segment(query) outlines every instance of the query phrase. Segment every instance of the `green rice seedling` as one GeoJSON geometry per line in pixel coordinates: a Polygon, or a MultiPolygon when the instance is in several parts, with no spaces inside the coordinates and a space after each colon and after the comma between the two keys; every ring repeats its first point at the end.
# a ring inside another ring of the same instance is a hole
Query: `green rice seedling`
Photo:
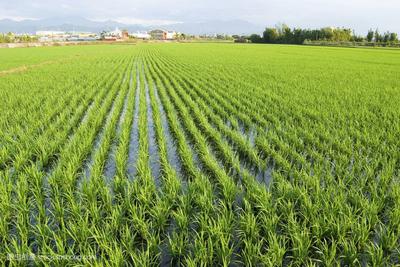
{"type": "Polygon", "coordinates": [[[356,265],[361,263],[360,262],[357,248],[354,241],[350,241],[348,242],[344,241],[345,236],[344,238],[343,236],[339,243],[342,248],[343,252],[341,259],[344,264],[352,265],[356,265]]]}
{"type": "MultiPolygon", "coordinates": [[[[183,167],[188,177],[195,177],[199,175],[199,172],[195,165],[193,161],[193,155],[191,150],[187,142],[185,134],[180,130],[181,126],[175,113],[171,111],[172,109],[171,103],[166,100],[163,96],[162,93],[160,99],[162,104],[167,112],[168,121],[171,128],[173,134],[177,141],[178,150],[179,152],[183,167]]],[[[159,89],[163,86],[158,78],[152,74],[152,78],[156,81],[157,88],[159,89]]]]}
{"type": "Polygon", "coordinates": [[[189,242],[187,233],[185,232],[174,232],[173,231],[172,236],[168,236],[168,244],[169,242],[168,248],[169,246],[171,256],[174,258],[177,263],[178,264],[182,261],[187,252],[186,250],[187,246],[188,241],[189,242]]]}
{"type": "MultiPolygon", "coordinates": [[[[187,92],[192,96],[194,92],[198,93],[201,97],[205,98],[206,101],[211,104],[211,107],[218,111],[215,115],[209,107],[203,109],[206,114],[214,121],[217,121],[217,125],[219,129],[238,145],[240,152],[245,154],[254,164],[260,167],[263,166],[257,154],[257,152],[253,151],[241,135],[227,129],[227,127],[217,115],[222,115],[226,118],[228,117],[227,113],[217,105],[215,103],[209,96],[206,91],[199,89],[200,85],[195,82],[195,77],[190,81],[183,79],[179,76],[176,78],[179,83],[188,88],[187,92]]],[[[169,72],[166,67],[159,70],[163,72],[169,77],[173,77],[173,73],[169,72]]],[[[176,86],[177,89],[181,86],[176,86]]],[[[201,98],[196,101],[202,100],[201,98]]],[[[174,83],[174,81],[171,82],[174,83]]]]}
{"type": "MultiPolygon", "coordinates": [[[[201,128],[205,131],[212,141],[218,150],[219,157],[224,161],[226,161],[225,168],[229,171],[232,166],[236,172],[240,172],[240,164],[238,160],[234,154],[230,150],[228,144],[224,141],[220,135],[220,133],[211,127],[201,112],[194,104],[192,100],[183,94],[181,90],[178,90],[178,94],[187,101],[189,102],[188,106],[192,108],[195,115],[195,120],[197,120],[201,128]]],[[[180,86],[173,82],[171,83],[175,85],[174,87],[180,89],[180,86]]]]}
{"type": "MultiPolygon", "coordinates": [[[[264,121],[262,117],[258,116],[256,116],[257,118],[257,123],[264,123],[264,121]]],[[[274,124],[278,124],[280,122],[276,119],[272,121],[274,124]]],[[[251,120],[244,120],[248,122],[247,125],[251,125],[251,120]]],[[[268,124],[262,124],[264,128],[265,127],[269,127],[268,124]]],[[[241,109],[242,105],[240,104],[236,107],[240,109],[241,109]]],[[[233,109],[230,111],[235,112],[237,111],[233,109]]],[[[296,140],[294,139],[293,141],[293,139],[290,141],[295,142],[296,140]]],[[[259,129],[260,132],[264,131],[261,129],[259,129]]],[[[258,115],[257,112],[256,114],[252,114],[254,115],[258,115]]],[[[195,79],[195,77],[192,78],[195,79]]],[[[218,89],[218,88],[219,87],[215,88],[218,89]]],[[[250,105],[252,105],[251,103],[250,105]]],[[[304,161],[303,162],[304,164],[304,161]]]]}
{"type": "Polygon", "coordinates": [[[232,238],[232,233],[234,218],[233,212],[229,208],[229,207],[221,203],[221,209],[220,213],[216,219],[212,221],[209,230],[211,234],[212,239],[214,243],[215,257],[218,263],[224,266],[228,266],[232,262],[232,258],[234,253],[234,244],[232,238]]]}
{"type": "Polygon", "coordinates": [[[133,66],[130,74],[130,78],[129,83],[130,89],[127,102],[126,116],[125,117],[121,127],[122,128],[116,153],[116,175],[122,178],[126,176],[128,160],[127,156],[129,148],[130,130],[132,126],[133,122],[133,116],[128,115],[133,114],[133,110],[135,101],[135,91],[137,87],[137,78],[134,74],[135,69],[133,66]]]}
{"type": "Polygon", "coordinates": [[[35,255],[28,265],[141,266],[175,265],[192,266],[321,266],[349,265],[394,266],[399,265],[400,203],[399,168],[400,115],[398,74],[400,69],[398,52],[385,49],[352,49],[277,45],[138,43],[134,45],[71,46],[0,51],[0,71],[27,65],[25,70],[0,75],[0,264],[16,266],[25,264],[9,258],[13,255],[35,255]]]}
{"type": "Polygon", "coordinates": [[[272,266],[279,266],[283,264],[285,255],[287,251],[285,239],[281,236],[278,235],[274,233],[271,233],[267,236],[266,241],[268,244],[267,252],[263,255],[262,256],[262,260],[263,264],[269,265],[272,266]]]}
{"type": "Polygon", "coordinates": [[[371,243],[367,245],[367,250],[368,254],[369,262],[371,265],[372,266],[386,266],[390,265],[389,263],[389,259],[386,257],[385,257],[383,248],[379,245],[375,244],[372,242],[371,243]]]}
{"type": "Polygon", "coordinates": [[[213,263],[214,248],[213,245],[211,238],[207,237],[204,231],[199,232],[201,233],[196,233],[196,236],[194,242],[193,248],[195,253],[194,254],[194,261],[199,265],[209,265],[213,263]]]}
{"type": "MultiPolygon", "coordinates": [[[[228,202],[232,204],[234,201],[236,194],[235,186],[233,182],[228,178],[226,176],[225,172],[219,169],[218,165],[213,158],[213,155],[210,155],[210,151],[207,147],[204,138],[195,127],[193,123],[188,117],[188,112],[185,107],[179,104],[179,102],[174,102],[176,107],[179,111],[185,125],[188,129],[192,135],[192,139],[197,141],[196,146],[198,150],[204,164],[208,169],[211,172],[215,175],[216,179],[225,179],[221,182],[222,192],[225,198],[226,197],[228,202]]],[[[179,101],[176,95],[171,94],[173,101],[179,101]]],[[[162,95],[165,93],[161,90],[162,95]]]]}
{"type": "Polygon", "coordinates": [[[260,264],[260,260],[262,253],[263,245],[263,241],[260,235],[260,230],[255,216],[252,212],[250,203],[244,198],[244,209],[242,213],[239,218],[239,225],[238,236],[241,241],[241,245],[243,248],[242,253],[242,257],[243,263],[247,266],[255,266],[260,264]]]}
{"type": "Polygon", "coordinates": [[[89,84],[91,94],[88,99],[85,99],[82,101],[81,97],[83,96],[82,91],[73,98],[70,103],[71,107],[79,103],[80,100],[83,104],[74,115],[69,125],[65,122],[69,118],[67,117],[72,115],[72,109],[66,109],[61,115],[57,116],[53,124],[50,125],[50,128],[47,128],[39,138],[34,145],[31,145],[32,152],[25,150],[25,156],[21,160],[20,167],[26,164],[30,157],[32,157],[39,160],[38,165],[44,167],[48,164],[48,159],[53,157],[54,153],[59,149],[59,144],[63,142],[58,140],[54,135],[59,135],[61,140],[65,140],[70,133],[70,129],[74,127],[79,119],[82,115],[85,108],[87,108],[96,91],[92,89],[89,84]],[[55,142],[49,143],[50,135],[55,142]],[[38,150],[40,151],[40,154],[36,154],[38,150]],[[67,127],[63,130],[66,125],[67,127]],[[53,132],[58,131],[55,133],[53,132]]]}
{"type": "Polygon", "coordinates": [[[324,240],[318,246],[316,252],[317,253],[320,260],[319,262],[324,265],[329,266],[333,266],[338,264],[337,253],[337,245],[335,239],[330,242],[327,241],[329,240],[324,240]]]}

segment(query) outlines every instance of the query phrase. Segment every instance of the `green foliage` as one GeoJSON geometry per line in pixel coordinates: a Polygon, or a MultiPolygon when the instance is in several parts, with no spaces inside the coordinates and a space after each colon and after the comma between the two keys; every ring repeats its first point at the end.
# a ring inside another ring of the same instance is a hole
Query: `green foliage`
{"type": "Polygon", "coordinates": [[[6,34],[0,34],[0,43],[23,43],[34,42],[38,41],[38,38],[35,36],[25,35],[27,34],[21,35],[15,35],[12,33],[8,33],[6,34]]]}
{"type": "Polygon", "coordinates": [[[302,44],[305,40],[318,41],[316,40],[337,41],[350,41],[353,37],[351,29],[339,28],[324,28],[311,30],[309,29],[304,29],[296,28],[290,29],[287,25],[283,24],[284,25],[279,25],[274,28],[266,28],[263,34],[263,42],[268,43],[277,43],[298,44],[302,44]]]}
{"type": "MultiPolygon", "coordinates": [[[[400,208],[399,162],[400,118],[398,77],[400,57],[395,51],[383,49],[349,49],[295,46],[258,46],[223,44],[152,44],[41,48],[17,53],[0,51],[0,70],[7,70],[0,77],[0,261],[3,265],[86,266],[155,266],[162,265],[185,266],[394,266],[399,264],[400,208]],[[160,173],[155,171],[154,157],[159,160],[160,173]]],[[[279,43],[282,36],[293,38],[302,32],[282,24],[271,30],[269,36],[279,43]]],[[[347,33],[325,28],[318,32],[327,38],[347,38],[347,33]]],[[[256,42],[261,36],[252,36],[256,42]]]]}
{"type": "Polygon", "coordinates": [[[356,42],[365,45],[372,43],[387,46],[393,45],[398,43],[398,35],[393,32],[386,32],[383,34],[379,33],[378,29],[375,31],[369,30],[365,37],[356,35],[351,29],[345,28],[338,28],[328,27],[317,29],[312,29],[290,28],[285,24],[279,24],[274,27],[267,27],[263,32],[262,37],[257,34],[253,34],[247,37],[245,36],[234,36],[236,42],[243,42],[243,40],[248,40],[253,43],[269,43],[292,44],[305,44],[321,42],[329,44],[330,43],[343,43],[356,42]]]}

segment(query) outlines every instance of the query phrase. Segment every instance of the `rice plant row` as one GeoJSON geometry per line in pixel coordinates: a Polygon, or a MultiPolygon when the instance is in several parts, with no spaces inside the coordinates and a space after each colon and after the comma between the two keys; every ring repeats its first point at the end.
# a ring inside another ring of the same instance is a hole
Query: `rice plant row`
{"type": "MultiPolygon", "coordinates": [[[[0,77],[0,259],[1,264],[15,266],[25,265],[172,266],[394,266],[400,264],[400,154],[399,63],[400,56],[394,51],[379,50],[284,46],[260,46],[217,44],[141,44],[132,46],[119,45],[59,48],[55,47],[34,51],[35,57],[25,59],[25,64],[39,65],[18,73],[12,73],[0,77]],[[38,64],[55,55],[59,58],[48,64],[38,64]],[[381,64],[375,60],[375,55],[381,57],[381,64]]],[[[17,64],[6,60],[2,69],[17,64]]]]}

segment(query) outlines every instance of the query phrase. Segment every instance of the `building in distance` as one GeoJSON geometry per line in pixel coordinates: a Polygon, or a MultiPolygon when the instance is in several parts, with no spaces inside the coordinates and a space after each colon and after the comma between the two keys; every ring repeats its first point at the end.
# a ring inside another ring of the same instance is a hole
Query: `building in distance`
{"type": "Polygon", "coordinates": [[[174,31],[169,31],[160,29],[156,29],[149,32],[149,33],[152,39],[159,40],[172,40],[176,39],[176,37],[177,33],[174,31]]]}
{"type": "Polygon", "coordinates": [[[119,30],[121,29],[117,28],[113,31],[108,31],[110,32],[103,31],[101,34],[102,39],[110,41],[120,41],[124,40],[129,39],[129,36],[128,31],[124,30],[119,30]]]}
{"type": "Polygon", "coordinates": [[[35,36],[37,37],[40,42],[56,42],[77,41],[94,41],[99,39],[99,37],[97,34],[89,32],[78,32],[72,31],[74,32],[54,31],[37,31],[35,36]]]}
{"type": "Polygon", "coordinates": [[[134,33],[131,33],[130,36],[137,39],[147,40],[151,39],[151,35],[148,32],[144,31],[138,31],[134,33]]]}

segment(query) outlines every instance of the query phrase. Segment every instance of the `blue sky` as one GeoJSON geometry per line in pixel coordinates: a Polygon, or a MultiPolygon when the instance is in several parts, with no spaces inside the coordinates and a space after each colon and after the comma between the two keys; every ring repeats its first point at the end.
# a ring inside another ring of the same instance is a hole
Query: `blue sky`
{"type": "Polygon", "coordinates": [[[31,18],[43,18],[63,16],[78,16],[98,20],[105,20],[110,19],[128,23],[157,24],[175,22],[194,22],[210,20],[219,20],[242,19],[263,26],[272,26],[280,21],[292,26],[305,27],[342,26],[351,27],[359,33],[364,33],[370,28],[378,28],[382,31],[387,30],[400,32],[400,0],[337,0],[333,1],[323,0],[216,0],[191,1],[181,0],[149,0],[143,1],[131,0],[13,0],[0,0],[0,18],[12,18],[16,19],[31,18]]]}

